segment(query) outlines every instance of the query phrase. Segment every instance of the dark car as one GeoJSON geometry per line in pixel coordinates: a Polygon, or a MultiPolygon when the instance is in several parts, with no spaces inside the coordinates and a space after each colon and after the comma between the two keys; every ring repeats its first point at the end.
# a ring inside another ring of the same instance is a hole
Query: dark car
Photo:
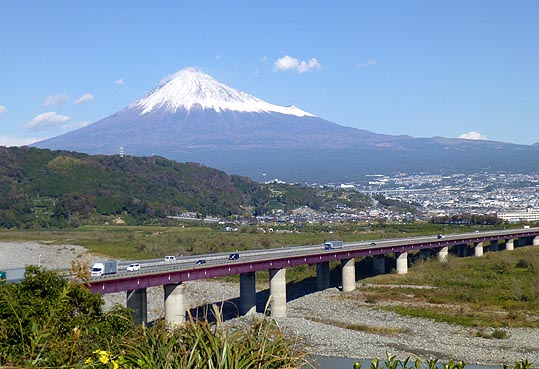
{"type": "Polygon", "coordinates": [[[239,253],[233,253],[229,255],[229,260],[238,260],[240,257],[239,253]]]}
{"type": "Polygon", "coordinates": [[[206,260],[204,259],[200,259],[196,261],[196,265],[199,265],[206,264],[206,260]]]}
{"type": "Polygon", "coordinates": [[[445,237],[441,234],[438,234],[437,239],[441,239],[445,237]]]}
{"type": "Polygon", "coordinates": [[[374,246],[377,244],[375,242],[371,242],[370,245],[370,246],[374,246]]]}

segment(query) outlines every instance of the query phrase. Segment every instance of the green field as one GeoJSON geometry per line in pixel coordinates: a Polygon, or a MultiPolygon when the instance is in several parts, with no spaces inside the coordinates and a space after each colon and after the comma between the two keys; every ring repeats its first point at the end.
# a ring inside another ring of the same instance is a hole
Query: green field
{"type": "Polygon", "coordinates": [[[417,260],[406,275],[386,274],[364,279],[364,283],[357,294],[352,297],[362,304],[367,304],[377,308],[393,311],[403,315],[427,318],[466,326],[485,327],[539,327],[539,248],[528,246],[509,251],[490,252],[480,258],[472,257],[460,258],[450,255],[447,263],[440,264],[435,258],[424,261],[417,260]]]}
{"type": "Polygon", "coordinates": [[[239,230],[234,232],[226,232],[223,226],[210,226],[197,222],[187,222],[183,225],[173,227],[149,226],[84,226],[69,230],[0,230],[0,241],[43,241],[54,244],[75,244],[84,246],[92,252],[108,255],[112,258],[135,259],[159,258],[165,255],[187,255],[255,249],[274,248],[286,246],[313,244],[321,244],[326,240],[339,240],[350,241],[373,240],[385,238],[400,238],[423,235],[462,233],[477,230],[489,230],[500,229],[500,227],[484,226],[451,226],[426,223],[406,224],[353,224],[286,226],[239,226],[239,230]],[[265,232],[271,227],[275,232],[265,232]]]}

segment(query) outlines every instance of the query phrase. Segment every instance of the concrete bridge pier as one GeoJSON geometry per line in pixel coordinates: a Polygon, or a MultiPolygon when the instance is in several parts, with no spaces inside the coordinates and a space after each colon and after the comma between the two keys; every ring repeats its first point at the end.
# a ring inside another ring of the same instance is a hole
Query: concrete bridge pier
{"type": "Polygon", "coordinates": [[[286,317],[286,269],[269,269],[270,279],[270,300],[271,318],[286,317]]]}
{"type": "Polygon", "coordinates": [[[490,243],[489,250],[492,251],[499,251],[499,249],[498,240],[491,240],[490,243]]]}
{"type": "Polygon", "coordinates": [[[385,256],[383,255],[377,255],[372,258],[373,268],[373,272],[376,274],[385,274],[385,256]]]}
{"type": "Polygon", "coordinates": [[[407,274],[408,268],[408,262],[407,258],[408,254],[407,252],[402,252],[404,253],[399,253],[396,260],[396,268],[397,274],[407,274]]]}
{"type": "Polygon", "coordinates": [[[482,242],[478,242],[474,244],[474,254],[476,257],[480,257],[483,256],[483,244],[482,242]]]}
{"type": "Polygon", "coordinates": [[[185,286],[181,283],[176,284],[170,284],[164,285],[164,316],[165,322],[169,325],[173,326],[177,326],[185,323],[186,319],[186,312],[184,292],[185,292],[185,286]]]}
{"type": "Polygon", "coordinates": [[[514,240],[512,239],[508,239],[510,240],[506,240],[505,249],[508,250],[514,250],[514,240]]]}
{"type": "Polygon", "coordinates": [[[256,277],[255,272],[249,272],[240,274],[240,299],[239,306],[241,315],[251,315],[256,313],[256,277]]]}
{"type": "Polygon", "coordinates": [[[130,290],[126,291],[127,307],[132,310],[134,318],[134,324],[138,325],[142,324],[147,325],[147,295],[146,288],[142,288],[140,289],[130,290]]]}
{"type": "Polygon", "coordinates": [[[532,243],[533,246],[539,246],[539,236],[535,237],[534,236],[532,243]]]}
{"type": "Polygon", "coordinates": [[[355,273],[355,261],[354,257],[349,259],[341,259],[342,271],[342,292],[350,292],[356,289],[355,273]]]}
{"type": "Polygon", "coordinates": [[[448,247],[446,246],[447,247],[443,247],[437,251],[437,260],[442,263],[443,263],[447,262],[448,252],[448,247]]]}
{"type": "Polygon", "coordinates": [[[317,290],[320,291],[327,289],[330,285],[330,275],[329,262],[321,262],[316,264],[316,280],[317,290]]]}

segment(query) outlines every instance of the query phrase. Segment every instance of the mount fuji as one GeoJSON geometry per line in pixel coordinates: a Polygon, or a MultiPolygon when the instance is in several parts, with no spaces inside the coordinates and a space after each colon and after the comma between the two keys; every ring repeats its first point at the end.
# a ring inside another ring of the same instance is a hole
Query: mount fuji
{"type": "Polygon", "coordinates": [[[171,76],[148,94],[117,113],[87,126],[62,135],[38,142],[31,146],[42,148],[76,151],[91,154],[118,154],[122,147],[126,154],[142,156],[159,155],[173,160],[199,162],[231,173],[245,175],[258,180],[277,178],[292,181],[342,181],[358,179],[369,173],[388,173],[398,171],[448,172],[463,172],[493,170],[516,170],[514,163],[518,163],[522,171],[538,171],[539,147],[496,142],[440,138],[413,138],[409,136],[395,136],[378,134],[364,130],[343,126],[317,117],[294,106],[280,106],[269,103],[219,82],[195,68],[185,68],[171,76]]]}

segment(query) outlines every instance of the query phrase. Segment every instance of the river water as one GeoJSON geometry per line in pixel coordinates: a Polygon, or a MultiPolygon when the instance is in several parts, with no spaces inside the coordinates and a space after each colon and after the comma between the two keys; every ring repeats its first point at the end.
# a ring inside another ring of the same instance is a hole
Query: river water
{"type": "MultiPolygon", "coordinates": [[[[316,356],[313,360],[312,364],[318,369],[352,369],[355,362],[362,361],[362,369],[369,369],[372,360],[368,359],[356,359],[336,357],[316,356]]],[[[466,364],[465,369],[501,369],[503,366],[476,365],[477,364],[466,364]]],[[[385,364],[380,363],[381,367],[385,369],[385,364]]],[[[421,363],[425,365],[425,361],[421,363]]],[[[421,366],[424,368],[426,366],[421,366]]]]}

